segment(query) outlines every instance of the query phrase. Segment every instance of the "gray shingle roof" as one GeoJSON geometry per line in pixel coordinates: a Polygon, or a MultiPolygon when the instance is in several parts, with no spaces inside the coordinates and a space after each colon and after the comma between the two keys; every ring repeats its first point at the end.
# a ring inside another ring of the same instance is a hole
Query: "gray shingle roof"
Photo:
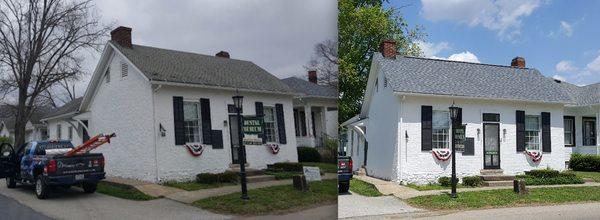
{"type": "Polygon", "coordinates": [[[79,109],[80,106],[83,99],[83,97],[79,97],[69,102],[58,108],[57,108],[50,112],[44,115],[43,118],[45,119],[69,113],[76,113],[79,109]]]}
{"type": "Polygon", "coordinates": [[[324,85],[320,85],[313,83],[294,77],[290,77],[288,78],[282,79],[283,82],[302,96],[305,97],[314,97],[333,98],[337,98],[338,94],[337,89],[331,86],[324,85]]]}
{"type": "Polygon", "coordinates": [[[153,81],[161,81],[182,83],[197,84],[210,86],[245,89],[273,92],[288,93],[294,93],[291,89],[277,78],[252,62],[192,53],[158,48],[133,44],[132,48],[122,47],[118,43],[110,42],[114,46],[128,58],[133,64],[141,70],[146,77],[153,81]]]}
{"type": "Polygon", "coordinates": [[[395,59],[383,58],[380,53],[376,53],[373,59],[379,62],[388,82],[396,92],[442,95],[497,99],[517,100],[542,102],[572,103],[572,98],[551,79],[544,76],[536,69],[462,62],[433,59],[399,56],[395,59]]]}
{"type": "Polygon", "coordinates": [[[575,103],[575,105],[579,106],[583,106],[600,104],[600,83],[597,83],[584,86],[579,86],[575,85],[565,82],[556,81],[558,85],[560,85],[567,93],[575,103]]]}

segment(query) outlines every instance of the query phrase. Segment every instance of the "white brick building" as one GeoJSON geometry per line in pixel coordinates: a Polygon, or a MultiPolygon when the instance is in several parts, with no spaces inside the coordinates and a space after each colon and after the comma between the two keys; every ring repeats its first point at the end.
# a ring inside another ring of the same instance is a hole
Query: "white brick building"
{"type": "Polygon", "coordinates": [[[451,158],[445,161],[439,159],[432,153],[450,148],[451,126],[448,107],[453,104],[461,108],[462,124],[466,124],[465,131],[465,153],[456,153],[458,177],[479,175],[482,170],[500,170],[505,174],[514,175],[529,170],[549,167],[553,169],[564,170],[572,152],[597,153],[600,145],[597,140],[600,114],[600,83],[581,87],[547,78],[534,69],[526,68],[524,58],[515,58],[510,66],[503,66],[409,57],[397,56],[392,42],[383,42],[382,53],[376,53],[373,59],[361,114],[342,124],[347,130],[346,154],[354,158],[355,169],[364,166],[368,175],[397,182],[422,184],[435,181],[438,177],[451,175],[451,158]],[[540,161],[534,161],[525,152],[543,154],[540,161]]]}

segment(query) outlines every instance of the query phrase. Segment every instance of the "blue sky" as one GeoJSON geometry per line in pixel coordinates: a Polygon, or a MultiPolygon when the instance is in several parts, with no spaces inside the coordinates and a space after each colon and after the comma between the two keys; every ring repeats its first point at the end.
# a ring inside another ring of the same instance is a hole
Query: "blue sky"
{"type": "Polygon", "coordinates": [[[428,36],[420,44],[427,57],[504,65],[509,65],[512,58],[520,56],[525,57],[527,67],[536,68],[548,77],[557,77],[573,84],[584,85],[600,82],[600,12],[600,1],[514,0],[449,0],[445,1],[425,0],[391,0],[389,4],[394,7],[407,6],[400,10],[410,26],[420,25],[428,36]]]}

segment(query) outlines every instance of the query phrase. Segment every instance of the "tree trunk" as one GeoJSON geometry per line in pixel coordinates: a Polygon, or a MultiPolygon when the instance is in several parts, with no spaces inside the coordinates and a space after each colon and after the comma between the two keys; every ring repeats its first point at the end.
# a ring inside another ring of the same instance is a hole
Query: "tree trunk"
{"type": "Polygon", "coordinates": [[[15,118],[15,126],[14,130],[15,134],[14,146],[17,148],[25,143],[26,129],[26,125],[29,118],[29,111],[30,107],[26,107],[27,91],[19,88],[19,96],[15,118]]]}

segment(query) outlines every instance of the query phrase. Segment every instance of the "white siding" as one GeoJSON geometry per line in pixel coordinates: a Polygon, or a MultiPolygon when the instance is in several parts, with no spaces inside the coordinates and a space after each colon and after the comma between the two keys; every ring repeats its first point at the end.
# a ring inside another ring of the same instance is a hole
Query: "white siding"
{"type": "Polygon", "coordinates": [[[73,128],[73,137],[71,141],[74,146],[78,146],[82,143],[82,139],[80,136],[80,130],[82,129],[79,124],[75,121],[73,121],[70,123],[64,120],[56,119],[52,120],[49,120],[46,122],[48,131],[49,139],[58,139],[57,129],[57,125],[61,123],[62,136],[62,140],[68,140],[68,129],[74,125],[77,126],[73,128]]]}

